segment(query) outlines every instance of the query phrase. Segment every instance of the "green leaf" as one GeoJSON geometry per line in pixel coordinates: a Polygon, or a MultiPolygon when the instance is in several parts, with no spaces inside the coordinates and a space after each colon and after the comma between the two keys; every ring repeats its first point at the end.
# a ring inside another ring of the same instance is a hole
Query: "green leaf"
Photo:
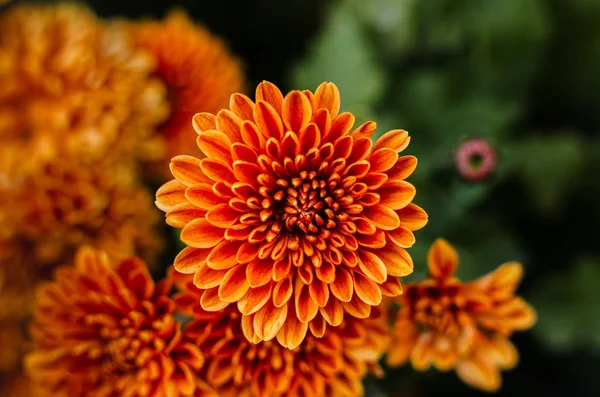
{"type": "Polygon", "coordinates": [[[377,64],[374,54],[373,47],[368,41],[364,26],[361,23],[358,10],[350,2],[339,2],[331,9],[321,34],[317,37],[304,60],[293,69],[291,79],[295,88],[314,89],[324,81],[330,81],[336,84],[340,90],[344,110],[351,111],[353,107],[371,106],[382,96],[384,85],[384,75],[381,67],[377,64]]]}

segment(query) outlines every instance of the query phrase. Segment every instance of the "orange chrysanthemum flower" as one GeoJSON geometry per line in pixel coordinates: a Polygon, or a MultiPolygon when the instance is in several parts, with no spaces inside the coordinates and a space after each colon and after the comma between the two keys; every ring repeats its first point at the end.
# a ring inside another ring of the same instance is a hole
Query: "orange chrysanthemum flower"
{"type": "Polygon", "coordinates": [[[309,328],[314,335],[321,336],[327,324],[341,325],[344,312],[359,318],[368,318],[372,306],[380,304],[383,295],[396,296],[402,291],[398,277],[412,273],[413,263],[406,249],[414,244],[413,232],[427,223],[427,214],[412,202],[416,189],[405,180],[415,169],[417,161],[414,156],[397,156],[410,142],[406,131],[394,130],[384,134],[374,145],[370,139],[376,124],[369,121],[353,130],[354,116],[349,113],[339,113],[340,99],[337,86],[325,82],[314,92],[291,91],[285,98],[273,84],[263,81],[256,90],[256,104],[244,95],[233,94],[229,110],[222,110],[216,114],[201,113],[194,116],[194,127],[198,133],[198,146],[207,158],[202,160],[189,156],[177,156],[170,162],[174,178],[157,191],[157,204],[166,214],[168,224],[182,229],[181,240],[188,245],[175,259],[175,268],[184,273],[195,273],[195,286],[205,290],[201,303],[205,310],[217,311],[234,302],[242,314],[249,317],[243,324],[247,335],[255,334],[255,340],[271,340],[277,335],[280,343],[292,349],[302,342],[309,328]]]}
{"type": "Polygon", "coordinates": [[[389,341],[387,315],[381,306],[374,307],[371,316],[366,319],[348,318],[339,327],[331,328],[320,338],[310,335],[298,346],[292,350],[286,349],[275,341],[248,340],[244,332],[243,322],[249,320],[233,307],[229,306],[220,311],[210,312],[203,309],[199,302],[208,292],[196,288],[191,277],[173,273],[184,291],[174,297],[177,307],[192,318],[184,330],[184,337],[198,345],[207,359],[202,376],[223,397],[300,397],[350,397],[363,396],[362,379],[370,368],[377,367],[377,362],[384,352],[389,341]]]}
{"type": "Polygon", "coordinates": [[[85,248],[78,251],[74,266],[57,269],[55,281],[39,286],[33,331],[34,349],[25,359],[26,369],[33,382],[42,389],[54,396],[176,396],[199,396],[199,386],[208,393],[210,389],[194,375],[205,362],[198,347],[183,340],[180,325],[174,318],[175,305],[168,295],[171,285],[165,281],[155,285],[147,271],[146,265],[137,258],[127,259],[113,266],[105,253],[85,248]]]}
{"type": "MultiPolygon", "coordinates": [[[[228,105],[230,95],[243,89],[244,79],[240,62],[232,56],[222,41],[201,26],[193,23],[184,12],[178,11],[170,14],[164,22],[149,21],[133,25],[132,29],[137,45],[151,53],[157,60],[158,65],[156,74],[166,83],[172,108],[171,116],[161,129],[167,142],[167,159],[182,154],[191,154],[195,152],[197,136],[190,122],[194,114],[200,111],[215,113],[228,105]]],[[[168,159],[160,169],[166,172],[168,159]]]]}
{"type": "Polygon", "coordinates": [[[488,391],[497,390],[501,384],[500,370],[512,369],[518,362],[517,350],[508,339],[514,331],[523,331],[533,326],[536,320],[535,312],[524,300],[514,294],[522,275],[522,265],[513,262],[505,264],[486,276],[469,283],[463,283],[454,276],[458,263],[458,254],[446,241],[438,239],[428,253],[429,277],[421,282],[406,285],[402,296],[395,298],[401,307],[392,333],[392,341],[387,360],[390,365],[400,365],[409,361],[416,370],[426,370],[432,365],[443,372],[455,368],[458,375],[464,382],[474,387],[488,391]]]}
{"type": "Polygon", "coordinates": [[[24,151],[19,161],[35,167],[38,162],[66,154],[83,162],[90,162],[100,159],[135,158],[146,161],[154,160],[164,155],[164,150],[156,135],[156,129],[168,116],[165,87],[158,79],[151,77],[155,67],[155,61],[150,55],[136,48],[126,27],[121,24],[103,24],[85,8],[74,4],[53,5],[24,5],[12,7],[0,15],[0,145],[10,147],[10,151],[24,151]]]}
{"type": "Polygon", "coordinates": [[[138,254],[151,263],[162,242],[154,229],[159,219],[159,214],[152,205],[151,195],[141,186],[128,166],[99,163],[88,166],[78,165],[69,159],[58,159],[48,163],[34,175],[16,180],[9,186],[1,189],[0,212],[8,215],[0,219],[0,228],[4,229],[0,236],[0,260],[18,263],[41,265],[54,265],[58,263],[71,261],[74,253],[79,245],[86,244],[106,250],[114,260],[138,254]]]}

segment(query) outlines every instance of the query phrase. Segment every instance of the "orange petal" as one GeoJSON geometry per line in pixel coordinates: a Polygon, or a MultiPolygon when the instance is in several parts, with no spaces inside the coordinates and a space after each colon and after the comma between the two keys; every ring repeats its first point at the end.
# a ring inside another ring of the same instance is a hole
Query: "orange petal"
{"type": "Polygon", "coordinates": [[[287,94],[283,102],[282,109],[282,117],[287,130],[298,133],[304,130],[312,118],[312,107],[308,98],[300,91],[292,91],[287,94]]]}
{"type": "Polygon", "coordinates": [[[213,288],[204,291],[200,300],[201,307],[205,310],[211,312],[216,312],[222,310],[230,304],[221,300],[220,299],[217,292],[217,288],[213,288]]]}
{"type": "Polygon", "coordinates": [[[318,338],[322,338],[324,335],[326,330],[327,324],[325,320],[322,316],[318,315],[309,323],[309,328],[311,332],[314,336],[318,338]]]}
{"type": "Polygon", "coordinates": [[[385,247],[374,252],[382,260],[386,267],[388,275],[391,275],[397,277],[403,277],[412,273],[414,269],[414,265],[412,259],[406,250],[396,245],[390,241],[385,247]]]}
{"type": "Polygon", "coordinates": [[[192,221],[183,228],[180,238],[184,243],[192,247],[199,248],[210,248],[215,246],[223,239],[224,229],[219,228],[212,225],[205,218],[200,218],[192,221]]]}
{"type": "Polygon", "coordinates": [[[416,204],[412,203],[397,211],[397,213],[401,220],[402,224],[410,230],[414,231],[418,230],[422,228],[427,224],[428,220],[428,216],[426,212],[416,204]]]}
{"type": "Polygon", "coordinates": [[[218,292],[220,299],[226,302],[236,302],[244,296],[249,289],[249,285],[246,278],[246,264],[240,264],[228,270],[223,278],[219,287],[218,292]]]}
{"type": "Polygon", "coordinates": [[[208,183],[212,185],[213,181],[217,182],[222,181],[230,186],[237,181],[236,180],[231,167],[229,164],[223,161],[214,159],[207,158],[200,161],[200,166],[205,175],[209,177],[210,179],[208,183]]]}
{"type": "Polygon", "coordinates": [[[247,145],[255,149],[259,150],[265,146],[266,141],[264,136],[260,132],[257,127],[253,122],[245,121],[241,127],[241,133],[243,142],[247,145]]]}
{"type": "Polygon", "coordinates": [[[412,156],[402,156],[397,159],[395,164],[387,173],[390,179],[398,179],[402,180],[408,177],[413,173],[416,168],[418,162],[416,157],[412,156]]]}
{"type": "Polygon", "coordinates": [[[185,192],[185,196],[191,203],[200,208],[207,211],[218,205],[223,203],[223,199],[217,196],[213,191],[212,185],[206,184],[197,184],[189,187],[185,192]]]}
{"type": "MultiPolygon", "coordinates": [[[[253,321],[253,316],[247,316],[242,316],[241,325],[242,331],[247,340],[251,343],[256,344],[262,341],[260,337],[256,333],[254,330],[253,321]]],[[[241,395],[244,397],[249,397],[245,395],[241,395]]],[[[231,362],[229,357],[229,363],[231,362]]],[[[231,394],[225,394],[229,396],[231,394]]],[[[238,391],[236,387],[236,392],[238,391]]],[[[239,306],[239,300],[238,303],[239,306]]]]}
{"type": "Polygon", "coordinates": [[[308,324],[299,321],[296,316],[292,316],[290,315],[281,329],[277,334],[277,339],[280,344],[284,347],[290,349],[294,349],[300,345],[305,338],[308,328],[308,324]]]}
{"type": "Polygon", "coordinates": [[[407,131],[398,129],[399,130],[392,130],[382,135],[377,141],[374,146],[373,150],[375,151],[382,148],[388,148],[396,152],[400,152],[404,150],[408,145],[410,141],[410,138],[407,131]]]}
{"type": "Polygon", "coordinates": [[[207,157],[222,160],[228,163],[232,162],[231,149],[232,143],[228,137],[222,132],[215,130],[209,130],[199,133],[197,140],[197,144],[200,149],[207,157]]]}
{"type": "Polygon", "coordinates": [[[359,257],[359,261],[358,266],[362,273],[371,280],[379,284],[383,283],[387,278],[387,272],[386,267],[384,263],[377,255],[372,252],[362,250],[358,252],[359,257]]]}
{"type": "Polygon", "coordinates": [[[380,196],[380,204],[388,206],[394,210],[398,210],[405,207],[414,199],[416,192],[415,186],[403,180],[389,180],[376,191],[380,196]]]}
{"type": "Polygon", "coordinates": [[[258,185],[257,179],[263,172],[259,166],[253,163],[242,161],[235,161],[233,164],[233,172],[237,180],[243,183],[247,183],[253,185],[258,185]]]}
{"type": "Polygon", "coordinates": [[[342,268],[338,266],[336,270],[336,274],[334,282],[330,284],[330,288],[333,295],[338,299],[343,302],[348,302],[352,299],[353,289],[353,281],[351,276],[349,272],[342,268]]]}
{"type": "Polygon", "coordinates": [[[301,153],[307,153],[312,148],[319,147],[321,139],[320,132],[318,128],[315,124],[311,123],[304,130],[299,133],[298,140],[299,140],[301,153]]]}
{"type": "Polygon", "coordinates": [[[407,228],[402,225],[400,227],[394,230],[386,232],[387,237],[394,243],[399,246],[403,248],[409,248],[413,246],[416,240],[413,233],[407,228]]]}
{"type": "Polygon", "coordinates": [[[283,124],[279,114],[277,112],[270,104],[262,101],[258,101],[254,109],[254,120],[260,131],[266,139],[273,138],[280,140],[283,133],[283,124]]]}
{"type": "Polygon", "coordinates": [[[341,302],[337,299],[330,298],[324,307],[320,308],[319,310],[321,314],[327,323],[334,327],[338,326],[342,323],[343,319],[344,309],[341,302]]]}
{"type": "Polygon", "coordinates": [[[291,281],[289,277],[279,282],[275,283],[275,286],[273,290],[273,303],[275,307],[281,307],[288,302],[292,295],[293,289],[291,281]]]}
{"type": "Polygon", "coordinates": [[[457,363],[456,370],[457,375],[463,382],[472,387],[489,392],[495,392],[501,387],[501,377],[498,368],[483,358],[476,356],[467,360],[461,360],[457,363]]]}
{"type": "Polygon", "coordinates": [[[234,93],[230,98],[230,108],[240,119],[245,120],[253,120],[253,110],[254,104],[250,98],[245,95],[238,93],[234,93]]]}
{"type": "Polygon", "coordinates": [[[213,248],[207,259],[207,265],[213,269],[220,270],[229,269],[238,264],[237,259],[237,253],[243,242],[235,241],[231,241],[223,240],[213,248]]]}
{"type": "Polygon", "coordinates": [[[176,257],[174,261],[174,266],[177,271],[184,274],[191,274],[195,273],[206,259],[210,253],[211,249],[200,249],[192,247],[185,247],[176,257]]]}
{"type": "Polygon", "coordinates": [[[295,306],[297,316],[300,321],[304,323],[308,323],[310,321],[315,317],[318,312],[318,305],[311,299],[308,287],[299,280],[296,283],[294,290],[295,306]]]}
{"type": "Polygon", "coordinates": [[[156,204],[158,208],[165,212],[169,211],[172,208],[176,205],[187,201],[185,194],[187,186],[175,179],[165,183],[157,190],[156,195],[156,204]]]}
{"type": "Polygon", "coordinates": [[[447,278],[454,274],[458,265],[458,255],[455,249],[446,241],[440,238],[435,241],[429,250],[427,258],[429,271],[432,276],[439,279],[447,278]]]}
{"type": "Polygon", "coordinates": [[[390,297],[395,297],[401,295],[403,291],[403,288],[398,278],[394,276],[388,276],[386,281],[379,286],[383,295],[390,297]]]}
{"type": "Polygon", "coordinates": [[[202,210],[190,203],[186,202],[177,205],[172,208],[167,212],[166,217],[166,223],[171,226],[177,228],[183,228],[189,223],[196,219],[205,217],[206,211],[202,210]]]}
{"type": "Polygon", "coordinates": [[[206,215],[206,219],[212,224],[222,228],[226,228],[232,226],[236,223],[239,218],[241,214],[237,211],[233,209],[227,204],[219,204],[211,209],[206,215]]]}
{"type": "Polygon", "coordinates": [[[217,129],[225,134],[229,139],[233,143],[238,142],[242,142],[242,139],[240,129],[243,121],[231,111],[224,109],[217,112],[216,123],[217,129]]]}
{"type": "Polygon", "coordinates": [[[211,182],[201,170],[200,165],[201,160],[191,156],[184,155],[180,155],[172,158],[170,165],[171,172],[175,178],[185,185],[191,185],[199,183],[209,183],[211,182]]]}
{"type": "Polygon", "coordinates": [[[193,282],[196,287],[200,289],[211,289],[217,287],[222,282],[223,278],[227,272],[227,270],[216,270],[212,269],[206,265],[206,261],[203,261],[194,276],[193,282]]]}
{"type": "Polygon", "coordinates": [[[309,294],[313,301],[320,307],[324,307],[327,303],[329,299],[329,288],[327,284],[317,279],[310,284],[308,288],[309,290],[309,294]]]}
{"type": "Polygon", "coordinates": [[[434,338],[430,332],[426,332],[428,333],[423,333],[418,336],[410,357],[411,363],[414,369],[418,371],[422,371],[427,369],[430,367],[434,352],[432,343],[434,338]]]}
{"type": "Polygon", "coordinates": [[[287,316],[288,305],[285,305],[279,308],[275,307],[271,302],[267,302],[254,316],[253,321],[254,330],[261,339],[267,341],[273,339],[282,327],[286,320],[287,316]]]}
{"type": "Polygon", "coordinates": [[[319,147],[320,142],[322,137],[328,134],[330,130],[332,120],[329,111],[326,109],[322,108],[313,112],[313,121],[314,125],[318,128],[319,136],[319,141],[315,144],[310,147],[319,147]]]}
{"type": "Polygon", "coordinates": [[[370,170],[372,172],[385,172],[392,168],[396,162],[398,158],[397,153],[391,149],[384,148],[375,151],[369,156],[370,170]]]}
{"type": "Polygon", "coordinates": [[[329,284],[333,282],[335,278],[336,266],[331,263],[326,261],[319,267],[315,269],[315,273],[318,279],[327,284],[329,284]]]}
{"type": "Polygon", "coordinates": [[[270,260],[268,261],[254,260],[248,264],[246,273],[250,286],[254,288],[262,286],[268,283],[271,279],[273,266],[270,260]]]}
{"type": "Polygon", "coordinates": [[[201,131],[216,129],[216,116],[210,113],[198,113],[193,116],[192,123],[194,130],[198,133],[203,132],[201,131]]]}
{"type": "Polygon", "coordinates": [[[398,215],[395,211],[390,208],[386,206],[381,204],[376,205],[364,208],[362,214],[372,222],[376,226],[381,229],[386,230],[391,230],[395,229],[400,226],[400,219],[398,215]]]}
{"type": "Polygon", "coordinates": [[[517,262],[509,262],[502,265],[492,272],[482,277],[475,281],[476,285],[480,288],[490,292],[496,296],[509,297],[513,295],[523,276],[523,268],[521,264],[517,262]]]}
{"type": "Polygon", "coordinates": [[[356,294],[362,301],[372,306],[378,305],[382,299],[382,295],[381,291],[379,287],[375,282],[355,271],[352,275],[353,275],[354,285],[354,290],[356,294]]]}
{"type": "Polygon", "coordinates": [[[281,113],[282,110],[283,96],[279,89],[273,84],[267,81],[262,81],[257,87],[255,95],[257,101],[264,101],[271,105],[277,112],[281,113]]]}
{"type": "Polygon", "coordinates": [[[346,312],[352,316],[358,318],[366,318],[370,316],[372,306],[366,303],[355,294],[349,302],[342,302],[343,307],[346,312]]]}
{"type": "Polygon", "coordinates": [[[340,107],[340,94],[338,89],[336,85],[332,83],[328,82],[324,82],[316,89],[314,97],[315,103],[315,108],[320,109],[322,108],[327,109],[332,119],[336,117],[339,111],[340,107]]]}
{"type": "Polygon", "coordinates": [[[375,132],[376,128],[376,123],[372,121],[367,121],[360,126],[355,129],[351,134],[354,139],[367,138],[371,138],[372,134],[375,132]]]}
{"type": "Polygon", "coordinates": [[[245,242],[239,249],[236,258],[239,263],[248,263],[252,261],[257,258],[259,247],[258,245],[249,242],[245,242]]]}
{"type": "Polygon", "coordinates": [[[256,312],[262,308],[270,299],[273,286],[271,285],[274,283],[269,283],[257,288],[250,288],[246,294],[237,302],[238,309],[242,314],[247,316],[252,314],[256,312]]]}
{"type": "Polygon", "coordinates": [[[281,142],[281,151],[283,158],[287,158],[291,159],[295,158],[297,152],[300,145],[298,137],[296,133],[288,130],[285,134],[281,142]]]}
{"type": "Polygon", "coordinates": [[[332,120],[332,124],[328,134],[323,135],[323,142],[333,142],[344,135],[348,134],[354,125],[355,119],[354,115],[348,112],[345,112],[340,114],[332,120]]]}

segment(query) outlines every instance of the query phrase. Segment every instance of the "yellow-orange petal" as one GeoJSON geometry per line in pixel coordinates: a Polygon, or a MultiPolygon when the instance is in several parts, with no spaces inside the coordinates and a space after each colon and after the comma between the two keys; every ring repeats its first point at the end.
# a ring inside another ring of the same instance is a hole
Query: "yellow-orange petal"
{"type": "Polygon", "coordinates": [[[179,228],[183,228],[191,222],[199,218],[203,218],[207,212],[199,208],[188,202],[184,202],[176,205],[169,210],[166,215],[166,223],[173,227],[179,228]]]}
{"type": "Polygon", "coordinates": [[[371,172],[385,172],[392,168],[396,162],[398,158],[397,154],[394,150],[386,148],[382,148],[374,151],[369,157],[370,169],[371,172]]]}
{"type": "Polygon", "coordinates": [[[306,323],[310,321],[315,317],[318,312],[319,306],[311,299],[309,291],[308,286],[304,284],[299,280],[294,287],[294,298],[295,310],[298,318],[301,322],[306,323]]]}
{"type": "Polygon", "coordinates": [[[279,308],[275,307],[269,300],[263,307],[254,314],[253,323],[254,330],[261,339],[267,341],[273,339],[280,330],[285,322],[287,317],[288,305],[284,305],[279,308]]]}
{"type": "Polygon", "coordinates": [[[156,203],[158,208],[165,212],[169,211],[172,208],[176,205],[182,203],[186,201],[186,185],[185,185],[176,179],[172,180],[164,184],[157,190],[156,195],[156,203]]]}
{"type": "Polygon", "coordinates": [[[411,184],[402,180],[389,180],[381,186],[377,191],[380,196],[380,204],[385,205],[394,210],[402,209],[412,202],[416,194],[416,188],[411,184]]]}
{"type": "MultiPolygon", "coordinates": [[[[213,269],[220,270],[229,269],[238,264],[237,259],[237,253],[243,242],[235,241],[231,241],[223,240],[214,247],[207,258],[207,265],[213,269]]],[[[245,279],[245,272],[244,277],[245,279]]]]}
{"type": "Polygon", "coordinates": [[[342,323],[344,314],[344,309],[342,303],[337,299],[329,299],[326,305],[319,309],[320,313],[323,317],[331,326],[336,327],[342,323]]]}
{"type": "Polygon", "coordinates": [[[378,256],[372,252],[361,250],[357,252],[359,257],[358,267],[364,275],[373,281],[379,284],[383,283],[387,278],[387,270],[385,265],[382,259],[378,256]]]}
{"type": "Polygon", "coordinates": [[[232,303],[237,301],[243,297],[249,289],[249,285],[246,278],[246,264],[240,264],[229,269],[222,280],[218,290],[218,294],[221,300],[232,303]]]}
{"type": "Polygon", "coordinates": [[[246,272],[246,276],[251,287],[253,288],[262,286],[268,283],[272,278],[272,266],[269,261],[253,260],[248,264],[246,272]]]}
{"type": "Polygon", "coordinates": [[[336,117],[339,111],[340,107],[340,95],[338,87],[334,84],[329,82],[324,82],[316,89],[314,97],[315,103],[315,108],[320,109],[322,108],[327,109],[332,119],[336,117]]]}
{"type": "Polygon", "coordinates": [[[290,299],[292,295],[293,291],[293,287],[291,277],[288,277],[283,280],[275,283],[275,286],[273,290],[273,303],[276,307],[280,307],[287,303],[290,299]]]}
{"type": "Polygon", "coordinates": [[[194,185],[187,188],[185,192],[185,197],[190,202],[199,208],[207,211],[224,202],[222,198],[218,196],[214,193],[212,185],[203,183],[194,185]]]}
{"type": "Polygon", "coordinates": [[[456,372],[459,378],[465,383],[470,386],[484,391],[491,392],[497,391],[501,385],[501,376],[498,368],[488,361],[481,357],[476,356],[467,360],[461,360],[457,363],[456,372]]]}
{"type": "Polygon", "coordinates": [[[269,104],[278,112],[282,111],[283,96],[280,90],[274,84],[267,81],[262,81],[257,87],[255,95],[257,101],[263,101],[269,104]]]}
{"type": "Polygon", "coordinates": [[[203,113],[198,113],[193,116],[192,123],[194,130],[198,133],[208,130],[214,130],[216,127],[216,116],[210,113],[202,112],[203,113]]]}
{"type": "Polygon", "coordinates": [[[458,265],[458,255],[455,249],[445,240],[440,238],[433,243],[428,252],[427,259],[429,271],[432,276],[439,279],[447,278],[454,274],[458,265]]]}
{"type": "Polygon", "coordinates": [[[343,307],[347,313],[354,317],[359,318],[368,318],[371,312],[371,308],[372,306],[366,303],[355,294],[349,302],[342,302],[343,307]]]}
{"type": "Polygon", "coordinates": [[[253,121],[253,114],[254,102],[249,98],[245,95],[238,93],[234,93],[230,98],[230,108],[240,119],[253,121]]]}
{"type": "Polygon", "coordinates": [[[216,130],[207,130],[199,133],[197,140],[197,144],[200,149],[207,157],[222,160],[229,163],[232,162],[231,150],[232,142],[224,133],[216,130]]]}
{"type": "Polygon", "coordinates": [[[233,173],[231,166],[227,163],[223,161],[209,158],[206,158],[200,161],[200,166],[204,174],[210,179],[207,183],[211,184],[220,181],[225,183],[230,186],[237,181],[233,173]]]}
{"type": "Polygon", "coordinates": [[[308,324],[300,322],[296,316],[289,316],[289,317],[281,329],[276,336],[279,343],[284,347],[290,349],[294,349],[300,345],[306,336],[308,328],[308,324]]]}
{"type": "Polygon", "coordinates": [[[426,212],[420,207],[413,203],[412,203],[401,209],[396,211],[401,220],[403,225],[413,232],[422,228],[427,224],[428,220],[428,216],[426,212]]]}
{"type": "Polygon", "coordinates": [[[381,204],[376,205],[364,208],[362,214],[372,222],[376,226],[381,229],[386,230],[391,230],[395,229],[400,226],[401,219],[399,216],[399,214],[389,207],[381,204]]]}
{"type": "Polygon", "coordinates": [[[414,269],[414,265],[412,259],[406,250],[396,245],[392,242],[388,242],[388,244],[383,248],[375,252],[383,261],[386,267],[388,274],[397,277],[403,277],[412,273],[414,269]]]}
{"type": "Polygon", "coordinates": [[[387,237],[394,243],[399,246],[403,248],[409,248],[413,246],[416,241],[414,234],[407,228],[401,224],[400,228],[386,232],[387,237]]]}
{"type": "Polygon", "coordinates": [[[210,249],[201,249],[190,247],[185,247],[176,257],[174,261],[174,266],[177,271],[183,274],[192,274],[196,272],[200,266],[206,259],[209,253],[210,253],[210,249]]]}
{"type": "Polygon", "coordinates": [[[398,278],[394,276],[388,275],[386,281],[379,286],[383,295],[390,297],[395,297],[401,295],[403,292],[403,287],[398,278]]]}
{"type": "Polygon", "coordinates": [[[242,142],[240,128],[243,122],[236,114],[229,110],[223,109],[217,113],[216,120],[216,129],[224,133],[229,139],[233,143],[238,142],[242,142]]]}
{"type": "Polygon", "coordinates": [[[259,130],[266,139],[273,138],[280,140],[283,134],[283,124],[279,114],[271,105],[263,101],[258,101],[254,109],[254,119],[259,130]]]}
{"type": "Polygon", "coordinates": [[[329,299],[329,286],[325,283],[318,279],[315,279],[308,287],[310,296],[315,303],[321,308],[325,306],[329,299]]]}
{"type": "Polygon", "coordinates": [[[354,290],[357,296],[364,302],[372,306],[378,305],[382,299],[382,294],[380,289],[378,285],[367,277],[355,271],[352,275],[353,275],[354,285],[354,290]]]}
{"type": "Polygon", "coordinates": [[[389,148],[397,153],[403,151],[408,145],[410,141],[410,138],[407,131],[399,129],[389,131],[381,136],[376,142],[373,148],[374,152],[375,151],[382,148],[389,148]]]}
{"type": "Polygon", "coordinates": [[[336,118],[332,118],[331,126],[328,133],[322,137],[325,142],[333,142],[337,139],[350,132],[354,124],[355,120],[354,115],[348,112],[340,113],[336,118]]]}
{"type": "Polygon", "coordinates": [[[330,285],[331,292],[336,298],[343,302],[349,302],[352,298],[354,288],[351,274],[346,270],[338,266],[336,270],[335,279],[330,285]]]}
{"type": "Polygon", "coordinates": [[[194,275],[193,283],[197,288],[204,289],[211,289],[219,286],[228,270],[214,270],[207,266],[206,261],[201,262],[199,267],[194,275]]]}
{"type": "Polygon", "coordinates": [[[282,106],[282,115],[283,121],[287,130],[297,133],[305,129],[312,117],[312,106],[308,98],[300,91],[291,91],[284,99],[282,106]]]}
{"type": "Polygon", "coordinates": [[[182,183],[188,186],[199,183],[210,183],[211,181],[206,176],[200,167],[200,160],[194,157],[185,155],[174,156],[169,166],[174,177],[182,183]]]}
{"type": "Polygon", "coordinates": [[[387,173],[389,179],[398,179],[402,180],[408,177],[413,173],[416,168],[418,161],[415,156],[400,156],[397,160],[395,164],[387,173]]]}
{"type": "Polygon", "coordinates": [[[214,206],[211,210],[207,212],[205,217],[207,221],[214,225],[222,228],[226,228],[232,226],[236,223],[239,218],[241,214],[237,211],[232,208],[227,204],[221,204],[214,206]]]}
{"type": "Polygon", "coordinates": [[[270,282],[262,286],[255,288],[250,288],[247,292],[237,303],[238,310],[244,315],[248,316],[255,313],[259,310],[270,300],[272,292],[273,287],[273,283],[270,282]]]}
{"type": "Polygon", "coordinates": [[[222,310],[230,304],[223,301],[219,298],[217,288],[214,288],[203,291],[202,296],[200,300],[200,304],[203,309],[210,312],[216,312],[222,310]]]}

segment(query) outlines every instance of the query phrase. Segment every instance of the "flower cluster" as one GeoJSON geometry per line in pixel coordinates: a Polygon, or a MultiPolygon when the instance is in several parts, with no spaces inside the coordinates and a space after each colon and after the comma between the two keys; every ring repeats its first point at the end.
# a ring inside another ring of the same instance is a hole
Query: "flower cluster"
{"type": "Polygon", "coordinates": [[[387,359],[389,365],[400,365],[409,361],[416,370],[426,370],[432,365],[443,372],[455,368],[459,377],[467,384],[486,391],[496,391],[501,385],[500,370],[509,369],[517,364],[518,352],[509,340],[512,332],[525,330],[533,326],[536,320],[535,311],[522,299],[514,294],[522,275],[522,268],[520,264],[512,262],[503,265],[493,272],[469,283],[463,283],[454,276],[458,263],[458,255],[452,246],[440,239],[433,244],[428,255],[429,277],[423,281],[405,285],[404,294],[395,299],[400,306],[392,334],[392,342],[387,359]]]}
{"type": "Polygon", "coordinates": [[[26,357],[25,364],[28,374],[38,387],[55,396],[176,396],[197,396],[203,390],[210,394],[210,389],[195,374],[204,365],[204,358],[199,348],[184,337],[180,325],[174,317],[175,304],[169,297],[170,285],[166,280],[155,285],[148,273],[146,265],[136,257],[111,264],[107,253],[84,247],[78,251],[73,267],[67,266],[57,269],[54,281],[43,284],[38,288],[33,335],[34,350],[26,357]]]}
{"type": "Polygon", "coordinates": [[[175,259],[175,268],[185,274],[195,273],[195,286],[206,291],[200,303],[206,311],[218,311],[233,303],[246,319],[241,323],[250,339],[270,341],[276,337],[283,346],[293,349],[302,343],[309,329],[313,336],[322,337],[327,326],[337,327],[343,323],[344,313],[359,318],[368,318],[372,306],[380,305],[383,295],[395,296],[403,292],[398,278],[412,273],[413,263],[406,249],[414,244],[413,232],[427,224],[427,214],[412,202],[416,188],[405,180],[415,169],[417,161],[414,156],[398,156],[410,141],[406,130],[391,130],[373,143],[370,138],[375,130],[375,123],[370,121],[355,128],[353,114],[346,112],[340,113],[340,95],[333,83],[323,83],[314,91],[292,91],[284,97],[276,86],[264,81],[256,88],[256,102],[241,94],[231,96],[230,107],[215,114],[201,113],[194,116],[194,127],[198,134],[198,145],[206,159],[183,155],[172,158],[171,167],[174,178],[157,191],[157,204],[166,214],[167,224],[182,229],[181,240],[188,245],[175,259]]]}

